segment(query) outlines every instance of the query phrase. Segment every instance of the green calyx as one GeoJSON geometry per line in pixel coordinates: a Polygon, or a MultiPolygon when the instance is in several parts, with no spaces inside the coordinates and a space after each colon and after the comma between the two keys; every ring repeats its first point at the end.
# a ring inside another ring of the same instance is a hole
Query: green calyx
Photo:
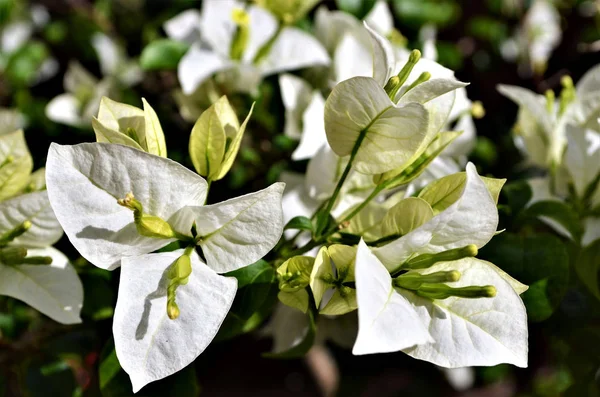
{"type": "Polygon", "coordinates": [[[490,285],[486,286],[472,286],[456,288],[450,287],[444,284],[439,284],[435,283],[429,284],[426,283],[421,285],[418,289],[414,291],[419,296],[430,299],[445,299],[450,297],[473,298],[491,298],[496,296],[496,288],[490,285]]]}
{"type": "Polygon", "coordinates": [[[434,254],[422,254],[410,259],[401,265],[400,269],[406,270],[413,269],[423,269],[428,268],[438,262],[447,261],[453,261],[468,257],[473,257],[477,255],[478,251],[477,247],[473,243],[464,247],[449,250],[434,254]]]}
{"type": "Polygon", "coordinates": [[[186,285],[192,272],[191,261],[191,253],[193,252],[194,246],[189,246],[185,251],[183,255],[181,256],[169,267],[167,275],[168,279],[167,294],[167,315],[172,321],[180,316],[180,310],[176,302],[176,292],[179,286],[186,285]]]}
{"type": "Polygon", "coordinates": [[[249,26],[250,22],[250,18],[248,14],[244,9],[237,8],[232,11],[232,19],[237,26],[237,28],[232,41],[230,49],[230,58],[233,60],[241,60],[244,52],[248,44],[250,35],[250,30],[249,26]]]}
{"type": "Polygon", "coordinates": [[[10,266],[21,265],[50,265],[52,262],[52,258],[48,256],[37,256],[27,257],[28,252],[26,248],[20,247],[8,247],[0,249],[0,263],[10,266]]]}
{"type": "Polygon", "coordinates": [[[134,212],[134,221],[139,234],[146,237],[165,239],[179,238],[178,233],[174,231],[166,221],[159,217],[143,213],[143,206],[139,201],[135,199],[134,195],[130,192],[122,199],[117,200],[118,204],[131,210],[134,212]]]}
{"type": "Polygon", "coordinates": [[[32,224],[29,220],[24,221],[13,229],[10,230],[1,235],[0,236],[0,247],[5,246],[23,234],[31,228],[32,224]]]}
{"type": "Polygon", "coordinates": [[[454,282],[459,280],[461,276],[460,272],[455,270],[451,271],[442,271],[424,275],[416,273],[406,273],[401,275],[394,279],[394,285],[397,287],[412,290],[417,290],[424,284],[440,283],[449,282],[454,282]]]}

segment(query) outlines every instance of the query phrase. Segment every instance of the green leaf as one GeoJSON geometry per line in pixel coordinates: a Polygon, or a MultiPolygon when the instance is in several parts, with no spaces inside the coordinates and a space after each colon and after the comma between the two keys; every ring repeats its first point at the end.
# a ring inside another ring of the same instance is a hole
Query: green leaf
{"type": "Polygon", "coordinates": [[[600,300],[600,287],[599,283],[600,263],[600,238],[588,246],[581,250],[575,263],[575,269],[582,282],[590,291],[594,296],[600,300]]]}
{"type": "Polygon", "coordinates": [[[577,214],[571,207],[564,203],[556,201],[540,201],[535,203],[519,214],[518,218],[515,221],[517,225],[521,225],[529,221],[543,217],[549,218],[557,222],[569,232],[575,242],[579,242],[583,233],[581,223],[577,214]]]}
{"type": "Polygon", "coordinates": [[[508,184],[504,187],[502,191],[507,200],[512,213],[517,214],[524,209],[527,204],[531,199],[533,194],[530,185],[525,181],[521,180],[521,181],[512,182],[508,184]]]}
{"type": "Polygon", "coordinates": [[[244,288],[248,285],[263,283],[270,283],[274,281],[275,275],[275,271],[269,263],[262,259],[250,265],[231,272],[225,273],[224,276],[231,277],[235,277],[238,281],[238,289],[244,288]]]}
{"type": "Polygon", "coordinates": [[[101,360],[98,372],[100,387],[101,390],[105,389],[112,379],[122,370],[115,352],[114,345],[113,346],[105,357],[101,360]]]}
{"type": "Polygon", "coordinates": [[[176,69],[180,60],[187,51],[189,47],[187,44],[173,40],[167,39],[162,39],[151,42],[144,48],[140,57],[140,64],[143,70],[176,69]]]}
{"type": "Polygon", "coordinates": [[[538,322],[547,319],[559,305],[568,287],[569,273],[569,258],[567,248],[558,237],[547,234],[528,236],[523,236],[506,232],[494,237],[487,245],[480,249],[478,257],[490,261],[524,284],[528,284],[530,288],[521,295],[527,307],[529,321],[538,322]]]}
{"type": "Polygon", "coordinates": [[[312,221],[308,218],[304,216],[297,216],[293,218],[285,225],[284,230],[292,229],[313,231],[313,226],[312,221]]]}
{"type": "Polygon", "coordinates": [[[432,208],[429,203],[421,198],[410,197],[401,201],[388,210],[382,222],[382,236],[397,235],[402,236],[419,227],[431,219],[434,215],[432,208]]]}

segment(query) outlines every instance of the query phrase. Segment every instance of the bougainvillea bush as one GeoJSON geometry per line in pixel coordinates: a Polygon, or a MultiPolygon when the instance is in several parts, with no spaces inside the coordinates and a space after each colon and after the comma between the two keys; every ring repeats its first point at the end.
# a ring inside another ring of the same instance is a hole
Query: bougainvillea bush
{"type": "Polygon", "coordinates": [[[598,50],[593,29],[574,30],[570,22],[582,17],[590,26],[598,22],[598,4],[582,1],[574,17],[564,5],[538,0],[522,5],[495,1],[472,10],[460,2],[269,0],[154,3],[141,0],[51,3],[0,1],[1,51],[0,172],[0,395],[114,396],[277,395],[399,395],[600,395],[599,271],[600,267],[600,67],[589,59],[598,50]],[[577,41],[578,61],[560,59],[562,37],[577,41]]]}

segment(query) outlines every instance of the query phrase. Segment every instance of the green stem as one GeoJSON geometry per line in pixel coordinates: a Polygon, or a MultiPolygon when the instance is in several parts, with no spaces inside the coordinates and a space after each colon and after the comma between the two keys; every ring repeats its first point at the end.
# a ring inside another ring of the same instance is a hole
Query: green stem
{"type": "Polygon", "coordinates": [[[203,204],[204,205],[206,205],[208,201],[208,195],[211,187],[212,181],[213,180],[209,179],[207,181],[207,186],[205,200],[203,204]]]}
{"type": "MultiPolygon", "coordinates": [[[[365,139],[367,133],[368,127],[360,132],[358,137],[352,149],[349,160],[336,186],[332,195],[328,200],[325,208],[324,213],[329,214],[332,209],[344,183],[348,176],[352,167],[353,162],[364,139],[365,139]]],[[[317,231],[320,231],[322,225],[317,225],[317,231]]]]}

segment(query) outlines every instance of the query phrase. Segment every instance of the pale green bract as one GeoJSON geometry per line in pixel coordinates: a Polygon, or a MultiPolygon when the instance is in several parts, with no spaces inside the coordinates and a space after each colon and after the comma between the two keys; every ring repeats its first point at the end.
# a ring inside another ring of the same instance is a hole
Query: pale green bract
{"type": "Polygon", "coordinates": [[[0,136],[0,201],[16,195],[27,185],[28,179],[33,167],[33,160],[27,146],[22,129],[13,132],[4,134],[0,136]]]}

